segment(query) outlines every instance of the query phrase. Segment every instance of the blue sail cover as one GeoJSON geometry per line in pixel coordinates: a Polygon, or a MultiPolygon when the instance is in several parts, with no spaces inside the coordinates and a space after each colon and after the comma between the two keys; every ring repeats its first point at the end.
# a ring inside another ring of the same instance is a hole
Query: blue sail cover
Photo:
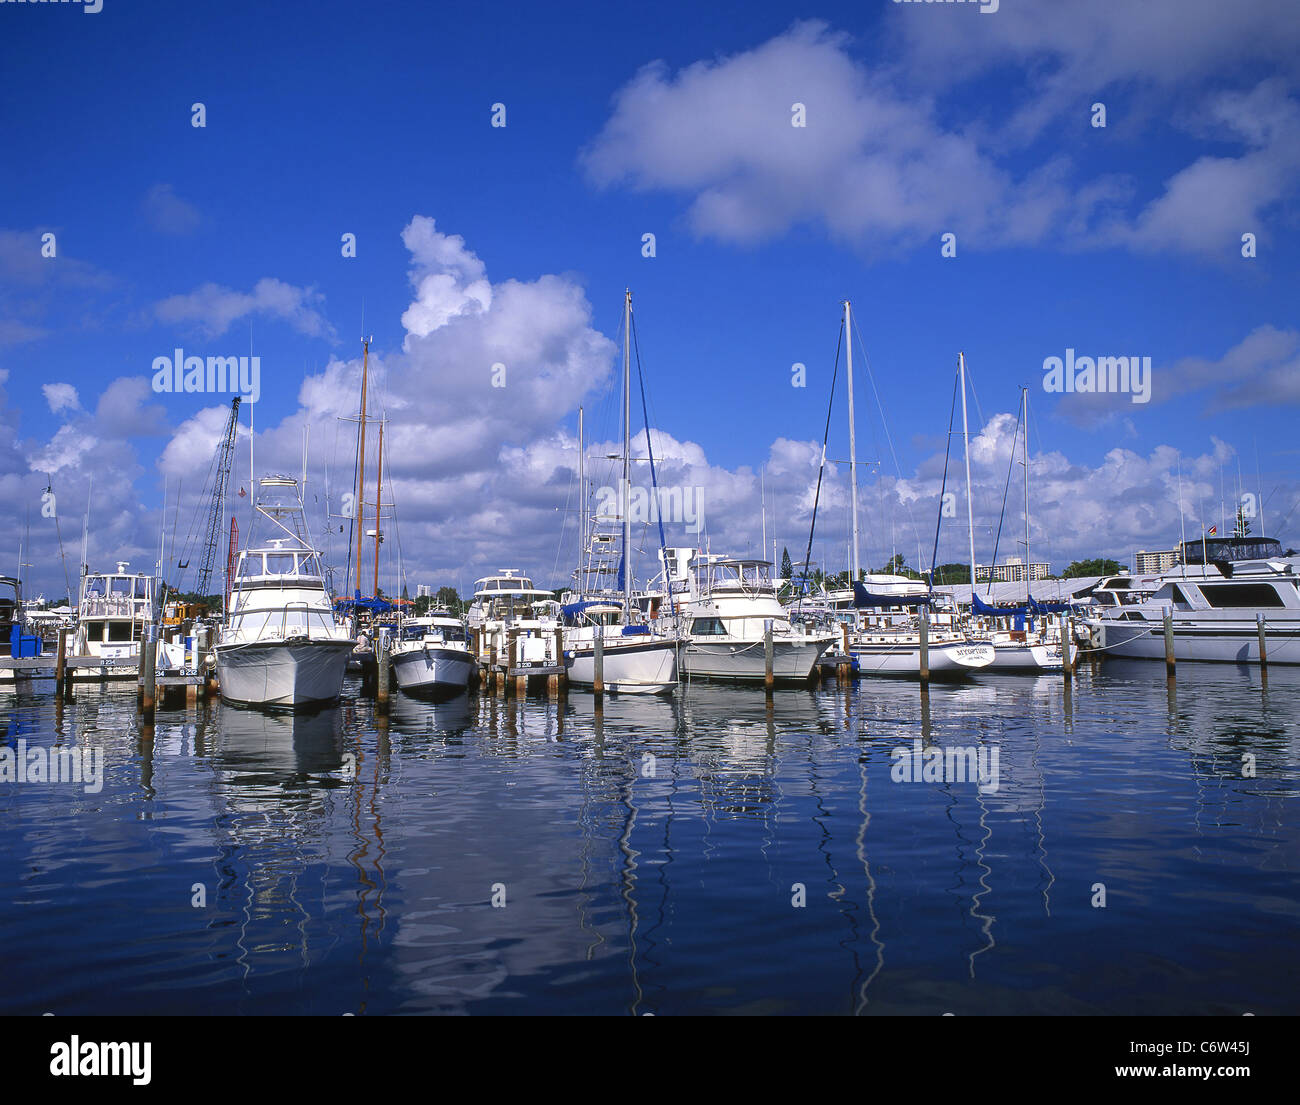
{"type": "Polygon", "coordinates": [[[1031,598],[1029,602],[1030,611],[1037,615],[1070,612],[1073,608],[1073,604],[1068,602],[1040,602],[1031,598]]]}
{"type": "Polygon", "coordinates": [[[977,593],[972,592],[972,611],[977,614],[1000,617],[1022,617],[1031,611],[1024,605],[1006,607],[991,605],[981,600],[977,593]]]}
{"type": "Polygon", "coordinates": [[[1066,602],[1041,602],[1030,597],[1026,604],[1011,606],[995,606],[982,601],[976,593],[972,595],[972,608],[974,613],[1000,617],[1023,617],[1027,615],[1039,616],[1052,613],[1064,613],[1073,609],[1073,604],[1066,602]]]}
{"type": "Polygon", "coordinates": [[[561,610],[562,615],[566,618],[571,618],[594,606],[603,605],[608,605],[608,603],[591,600],[585,600],[562,605],[561,610]]]}
{"type": "Polygon", "coordinates": [[[362,598],[358,590],[351,598],[338,598],[334,604],[344,611],[350,611],[358,609],[365,609],[375,612],[383,612],[390,611],[394,608],[393,603],[381,598],[362,598]]]}
{"type": "Polygon", "coordinates": [[[853,581],[854,604],[854,608],[899,606],[912,607],[930,605],[934,599],[931,594],[903,596],[899,595],[888,595],[869,591],[861,581],[853,581]]]}

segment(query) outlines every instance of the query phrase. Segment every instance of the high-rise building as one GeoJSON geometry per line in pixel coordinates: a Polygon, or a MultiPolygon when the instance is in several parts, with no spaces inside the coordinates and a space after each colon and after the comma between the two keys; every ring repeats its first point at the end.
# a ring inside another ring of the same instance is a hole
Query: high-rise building
{"type": "Polygon", "coordinates": [[[1133,572],[1140,574],[1155,574],[1167,571],[1181,563],[1179,551],[1175,550],[1151,551],[1139,550],[1134,554],[1133,572]]]}
{"type": "Polygon", "coordinates": [[[432,597],[433,592],[430,585],[417,585],[417,598],[428,597],[432,597]]]}
{"type": "MultiPolygon", "coordinates": [[[[977,582],[985,582],[990,580],[990,575],[993,582],[1024,582],[1026,577],[1026,565],[1020,557],[1008,557],[1001,565],[976,565],[975,576],[977,582]]],[[[1048,578],[1050,574],[1050,564],[1046,562],[1030,562],[1029,571],[1031,580],[1040,580],[1048,578]]]]}

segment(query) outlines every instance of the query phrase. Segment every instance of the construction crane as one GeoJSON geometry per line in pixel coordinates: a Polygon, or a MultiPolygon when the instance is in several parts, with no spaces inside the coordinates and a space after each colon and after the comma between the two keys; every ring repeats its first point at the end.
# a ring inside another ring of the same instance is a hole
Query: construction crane
{"type": "Polygon", "coordinates": [[[238,414],[241,397],[235,396],[232,400],[231,410],[224,434],[218,445],[214,467],[215,471],[206,529],[206,537],[195,592],[200,597],[207,596],[219,540],[238,424],[238,414]]]}

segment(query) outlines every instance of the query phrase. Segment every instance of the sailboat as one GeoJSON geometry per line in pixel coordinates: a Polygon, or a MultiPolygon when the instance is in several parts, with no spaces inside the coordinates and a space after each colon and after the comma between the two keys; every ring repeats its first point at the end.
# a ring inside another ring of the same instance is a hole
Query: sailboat
{"type": "MultiPolygon", "coordinates": [[[[1025,602],[1023,606],[1001,607],[991,605],[981,600],[976,590],[973,524],[971,531],[971,615],[980,617],[982,634],[994,648],[994,659],[986,670],[1004,673],[1062,671],[1064,646],[1076,650],[1074,642],[1063,642],[1062,626],[1051,617],[1062,612],[1059,604],[1036,603],[1031,594],[1032,565],[1030,550],[1028,426],[1028,388],[1022,388],[1021,421],[1024,428],[1023,455],[1025,507],[1025,602]]],[[[973,513],[969,458],[969,441],[965,402],[965,369],[963,352],[959,357],[963,395],[963,434],[965,442],[968,511],[973,521],[973,513]]]]}
{"type": "Polygon", "coordinates": [[[851,573],[852,605],[857,615],[848,636],[849,651],[859,674],[920,677],[922,629],[918,612],[926,608],[926,655],[930,679],[962,679],[992,663],[994,652],[988,643],[971,640],[950,612],[933,612],[941,600],[926,583],[891,574],[864,574],[859,567],[858,495],[852,357],[852,322],[850,301],[843,302],[846,340],[852,518],[851,573]]]}
{"type": "Polygon", "coordinates": [[[339,605],[352,616],[356,645],[347,670],[367,682],[376,676],[375,638],[391,629],[380,617],[392,610],[392,604],[379,595],[379,555],[382,542],[381,513],[383,501],[383,437],[386,418],[368,417],[368,350],[374,338],[363,338],[363,367],[358,414],[357,463],[353,518],[351,531],[355,546],[355,559],[350,537],[349,562],[355,560],[353,594],[339,605]],[[366,463],[367,425],[377,420],[380,426],[374,507],[374,530],[366,530],[366,463]],[[361,587],[363,539],[367,537],[374,538],[372,596],[363,598],[361,587]]]}
{"type": "MultiPolygon", "coordinates": [[[[641,608],[634,598],[631,566],[630,399],[631,290],[625,291],[623,378],[623,447],[620,492],[621,544],[615,534],[593,532],[589,546],[586,541],[585,488],[580,488],[580,550],[586,560],[576,573],[578,588],[562,606],[564,660],[569,684],[580,687],[596,685],[596,640],[601,644],[603,689],[616,694],[664,694],[675,690],[681,638],[674,629],[659,630],[641,619],[641,608]],[[589,590],[594,559],[598,578],[610,564],[617,548],[617,588],[605,585],[589,590]]],[[[585,447],[580,429],[579,440],[580,485],[583,481],[581,456],[585,447]]]]}
{"type": "Polygon", "coordinates": [[[318,552],[307,543],[297,480],[286,476],[270,476],[260,480],[255,519],[269,525],[272,536],[258,536],[238,556],[228,607],[215,653],[222,699],[245,705],[297,708],[328,704],[339,698],[349,656],[356,644],[347,626],[337,621],[318,552]]]}

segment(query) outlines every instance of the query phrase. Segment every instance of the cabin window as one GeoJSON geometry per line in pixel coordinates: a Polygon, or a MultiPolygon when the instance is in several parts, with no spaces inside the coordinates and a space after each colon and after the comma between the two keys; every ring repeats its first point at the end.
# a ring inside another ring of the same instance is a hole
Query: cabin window
{"type": "Polygon", "coordinates": [[[726,630],[721,618],[711,617],[709,618],[698,618],[693,620],[691,628],[691,634],[697,636],[726,635],[726,630]]]}
{"type": "Polygon", "coordinates": [[[1223,608],[1259,607],[1264,608],[1277,608],[1285,605],[1281,596],[1274,586],[1260,583],[1250,584],[1201,584],[1201,592],[1212,607],[1223,608]]]}
{"type": "Polygon", "coordinates": [[[116,643],[132,641],[133,637],[133,624],[129,622],[114,621],[108,623],[108,641],[116,643]]]}
{"type": "Polygon", "coordinates": [[[98,642],[103,640],[104,623],[97,621],[89,621],[85,623],[87,641],[93,641],[98,642]]]}
{"type": "Polygon", "coordinates": [[[294,556],[290,553],[269,553],[265,555],[266,565],[266,574],[271,575],[291,576],[296,574],[294,556]]]}

